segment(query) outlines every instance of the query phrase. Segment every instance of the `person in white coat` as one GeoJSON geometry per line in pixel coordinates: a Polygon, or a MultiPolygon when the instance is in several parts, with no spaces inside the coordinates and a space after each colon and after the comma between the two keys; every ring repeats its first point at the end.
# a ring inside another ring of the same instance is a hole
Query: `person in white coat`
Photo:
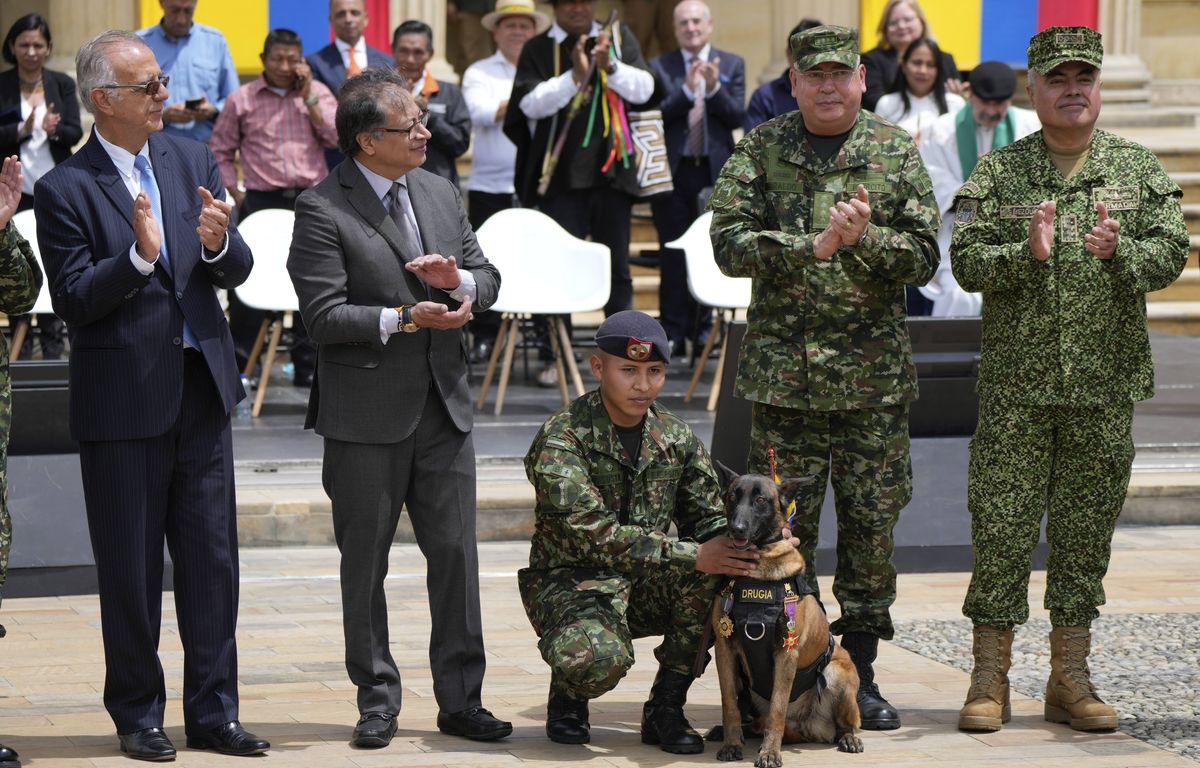
{"type": "Polygon", "coordinates": [[[1040,123],[1035,112],[1011,106],[1017,78],[1010,66],[998,60],[979,63],[970,73],[970,103],[957,112],[942,115],[922,133],[919,145],[921,156],[933,182],[942,222],[938,239],[942,258],[934,278],[919,290],[934,303],[932,316],[978,316],[983,302],[979,293],[967,293],[958,284],[951,271],[950,244],[954,218],[948,215],[956,192],[969,177],[979,158],[991,150],[1005,146],[1040,129],[1040,123]]]}

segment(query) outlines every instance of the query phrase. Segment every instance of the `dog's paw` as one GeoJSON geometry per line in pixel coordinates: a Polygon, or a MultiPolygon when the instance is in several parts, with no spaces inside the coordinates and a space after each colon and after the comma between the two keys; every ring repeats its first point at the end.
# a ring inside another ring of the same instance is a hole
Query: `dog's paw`
{"type": "Polygon", "coordinates": [[[782,768],[782,759],[781,754],[777,751],[764,751],[759,753],[758,759],[755,762],[755,768],[782,768]]]}
{"type": "Polygon", "coordinates": [[[864,751],[864,747],[860,738],[852,733],[848,733],[841,736],[836,742],[838,750],[842,752],[853,753],[860,753],[864,751]]]}
{"type": "Polygon", "coordinates": [[[743,759],[742,746],[727,744],[720,749],[717,754],[718,761],[739,761],[743,759]]]}

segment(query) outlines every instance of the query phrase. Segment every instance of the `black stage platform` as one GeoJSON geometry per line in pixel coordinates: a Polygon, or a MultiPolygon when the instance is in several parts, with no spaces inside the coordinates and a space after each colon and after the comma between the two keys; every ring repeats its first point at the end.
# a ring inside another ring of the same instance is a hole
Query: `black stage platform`
{"type": "MultiPolygon", "coordinates": [[[[9,458],[10,508],[13,512],[15,532],[10,578],[4,595],[63,594],[94,591],[95,578],[82,501],[77,455],[67,452],[40,453],[45,450],[70,451],[53,434],[65,427],[64,411],[54,411],[52,376],[43,370],[20,375],[38,382],[40,406],[29,406],[28,393],[15,395],[14,450],[9,458]]],[[[902,515],[896,531],[896,561],[902,571],[967,570],[972,564],[965,496],[967,436],[913,438],[914,498],[902,515]]],[[[1200,452],[1200,338],[1155,334],[1153,338],[1158,378],[1156,398],[1138,405],[1133,433],[1140,450],[1186,446],[1200,452]]],[[[234,424],[235,455],[241,478],[257,467],[291,463],[306,468],[299,474],[311,485],[318,486],[322,440],[302,427],[308,390],[293,388],[277,366],[261,418],[237,417],[234,424]]],[[[531,382],[539,367],[531,356],[527,374],[519,356],[502,417],[493,416],[490,406],[476,417],[475,446],[481,462],[512,464],[525,453],[537,428],[561,405],[557,390],[540,389],[531,382]]],[[[686,419],[711,446],[715,415],[704,410],[708,384],[717,361],[710,360],[704,382],[691,404],[682,403],[691,372],[683,359],[673,362],[661,402],[686,419]]],[[[830,490],[822,518],[818,568],[825,573],[832,562],[835,529],[830,490]]],[[[931,397],[925,404],[946,407],[946,401],[931,397]]]]}

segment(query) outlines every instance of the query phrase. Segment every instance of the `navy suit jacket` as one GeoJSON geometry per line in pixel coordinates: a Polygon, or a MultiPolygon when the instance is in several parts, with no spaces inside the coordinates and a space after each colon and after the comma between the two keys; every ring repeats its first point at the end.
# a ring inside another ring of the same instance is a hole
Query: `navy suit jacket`
{"type": "MultiPolygon", "coordinates": [[[[706,99],[706,130],[709,165],[713,183],[732,152],[734,145],[732,131],[742,126],[745,109],[745,61],[738,55],[712,47],[709,58],[719,58],[719,71],[720,87],[712,97],[706,99]]],[[[687,75],[682,52],[677,50],[662,55],[652,60],[650,66],[663,91],[660,107],[663,114],[666,141],[670,166],[674,174],[684,153],[687,141],[687,115],[693,104],[682,90],[687,75]]]]}
{"type": "MultiPolygon", "coordinates": [[[[340,52],[333,41],[307,57],[314,79],[319,81],[328,86],[335,96],[346,78],[346,68],[340,52]]],[[[394,61],[391,55],[367,45],[366,49],[368,66],[381,66],[394,67],[394,61]]]]}
{"type": "Polygon", "coordinates": [[[239,286],[252,270],[252,254],[233,225],[229,227],[227,253],[213,264],[201,260],[202,245],[196,232],[202,202],[196,187],[205,185],[219,200],[225,197],[216,161],[205,144],[160,133],[150,135],[149,152],[160,195],[169,264],[160,259],[150,277],[140,274],[128,256],[135,239],[132,223],[133,199],[107,153],[94,133],[80,151],[50,171],[34,186],[37,235],[56,314],[67,323],[70,341],[70,425],[73,438],[82,441],[141,439],[163,434],[176,422],[183,390],[183,326],[185,317],[196,338],[214,380],[216,391],[227,413],[244,397],[228,325],[214,289],[239,286]]]}

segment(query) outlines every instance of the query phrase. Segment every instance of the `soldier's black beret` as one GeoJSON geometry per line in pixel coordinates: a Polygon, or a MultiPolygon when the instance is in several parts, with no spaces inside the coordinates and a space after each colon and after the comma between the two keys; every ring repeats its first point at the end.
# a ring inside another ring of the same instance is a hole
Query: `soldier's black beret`
{"type": "Polygon", "coordinates": [[[670,358],[667,335],[658,321],[646,314],[635,310],[629,310],[616,313],[606,319],[597,330],[595,337],[596,344],[602,350],[616,356],[638,362],[646,362],[655,358],[669,364],[670,358]]]}
{"type": "Polygon", "coordinates": [[[1016,86],[1016,78],[1012,69],[1008,64],[998,61],[986,61],[977,65],[971,72],[969,78],[972,94],[987,101],[1003,101],[1013,96],[1016,86]]]}

